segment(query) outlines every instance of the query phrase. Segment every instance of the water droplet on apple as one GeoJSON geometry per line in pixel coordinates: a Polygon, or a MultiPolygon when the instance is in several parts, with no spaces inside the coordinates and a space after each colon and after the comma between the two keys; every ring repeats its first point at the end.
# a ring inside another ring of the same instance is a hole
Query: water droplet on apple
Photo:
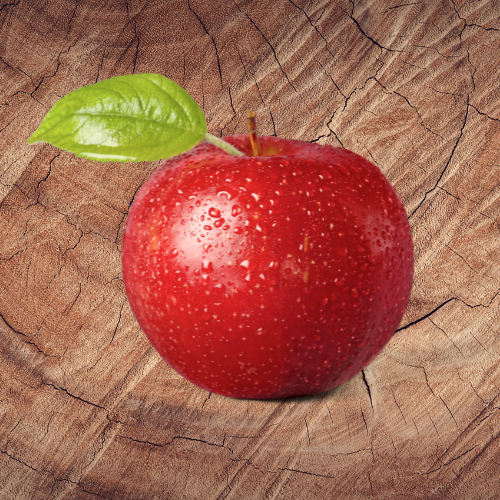
{"type": "Polygon", "coordinates": [[[173,249],[171,252],[171,256],[176,257],[178,254],[179,253],[177,249],[173,249]]]}
{"type": "Polygon", "coordinates": [[[237,235],[243,234],[244,230],[242,227],[237,227],[234,229],[234,233],[239,234],[237,235]]]}
{"type": "Polygon", "coordinates": [[[224,218],[219,218],[221,219],[216,220],[213,225],[217,228],[221,227],[224,224],[225,220],[224,218]]]}
{"type": "Polygon", "coordinates": [[[238,205],[234,205],[231,210],[231,215],[234,217],[238,216],[242,212],[242,208],[238,205]]]}
{"type": "Polygon", "coordinates": [[[213,263],[210,261],[204,260],[202,263],[202,272],[207,273],[212,273],[214,269],[213,267],[213,263]]]}
{"type": "Polygon", "coordinates": [[[212,229],[213,228],[209,225],[205,225],[203,228],[204,230],[211,231],[212,229]]]}
{"type": "Polygon", "coordinates": [[[203,246],[203,250],[208,253],[208,252],[212,251],[213,248],[211,244],[204,244],[203,246]]]}
{"type": "Polygon", "coordinates": [[[220,218],[220,210],[218,209],[219,208],[211,207],[208,212],[209,216],[215,218],[220,218]]]}
{"type": "Polygon", "coordinates": [[[229,186],[225,186],[220,188],[217,190],[217,195],[220,196],[226,196],[228,200],[231,200],[238,196],[239,192],[235,189],[229,186]]]}

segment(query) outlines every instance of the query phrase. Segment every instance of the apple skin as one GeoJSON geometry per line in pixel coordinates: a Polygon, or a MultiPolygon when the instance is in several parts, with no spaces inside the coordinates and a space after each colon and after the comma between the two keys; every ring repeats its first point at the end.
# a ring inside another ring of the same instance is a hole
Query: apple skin
{"type": "Polygon", "coordinates": [[[252,157],[248,135],[223,138],[244,153],[243,157],[232,156],[210,144],[202,143],[188,152],[163,162],[141,188],[129,212],[123,239],[122,264],[126,291],[133,313],[153,346],[176,371],[201,388],[234,398],[269,399],[318,394],[343,383],[365,368],[388,342],[401,320],[410,296],[413,273],[413,245],[406,212],[395,190],[377,167],[356,154],[343,149],[272,137],[259,137],[263,156],[252,157]]]}

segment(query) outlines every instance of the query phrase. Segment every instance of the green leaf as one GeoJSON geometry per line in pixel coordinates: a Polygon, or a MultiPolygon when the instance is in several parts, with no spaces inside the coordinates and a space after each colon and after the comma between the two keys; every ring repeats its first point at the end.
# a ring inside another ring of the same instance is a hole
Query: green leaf
{"type": "Polygon", "coordinates": [[[113,161],[152,161],[177,155],[189,149],[205,138],[206,130],[206,121],[203,112],[187,92],[174,82],[162,75],[154,74],[137,74],[114,77],[73,91],[58,101],[47,114],[37,130],[28,140],[29,144],[44,141],[82,157],[102,162],[113,161]]]}

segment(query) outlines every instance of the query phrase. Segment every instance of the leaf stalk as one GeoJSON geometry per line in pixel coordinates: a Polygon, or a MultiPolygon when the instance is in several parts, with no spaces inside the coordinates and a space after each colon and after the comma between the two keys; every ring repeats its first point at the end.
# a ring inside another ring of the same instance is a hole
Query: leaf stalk
{"type": "Polygon", "coordinates": [[[243,156],[243,153],[233,146],[227,142],[222,139],[215,136],[207,132],[206,131],[205,138],[206,141],[215,145],[232,155],[239,156],[243,156]]]}

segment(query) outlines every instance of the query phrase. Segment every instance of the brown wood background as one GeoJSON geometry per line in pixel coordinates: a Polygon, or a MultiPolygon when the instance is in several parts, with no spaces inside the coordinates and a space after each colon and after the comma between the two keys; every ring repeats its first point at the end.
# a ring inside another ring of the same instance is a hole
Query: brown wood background
{"type": "Polygon", "coordinates": [[[304,0],[0,0],[0,499],[355,499],[372,498],[443,499],[500,499],[500,99],[500,1],[304,0]],[[219,136],[245,132],[245,110],[257,111],[259,133],[344,146],[375,162],[396,187],[407,209],[416,251],[414,289],[403,323],[387,347],[366,370],[341,387],[317,397],[272,402],[233,400],[204,392],[182,379],[152,350],[133,317],[125,297],[120,265],[121,238],[128,209],[140,185],[158,164],[100,164],[82,160],[48,145],[28,146],[26,142],[54,101],[74,89],[118,74],[160,72],[185,87],[206,112],[209,131],[219,136]]]}

